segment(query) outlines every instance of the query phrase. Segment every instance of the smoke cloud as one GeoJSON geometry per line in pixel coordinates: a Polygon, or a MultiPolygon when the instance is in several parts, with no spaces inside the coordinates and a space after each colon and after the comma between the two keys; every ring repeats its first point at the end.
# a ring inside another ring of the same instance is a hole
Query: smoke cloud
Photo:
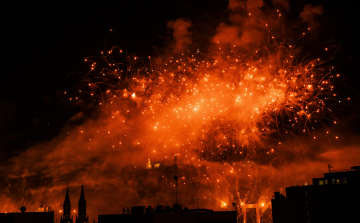
{"type": "MultiPolygon", "coordinates": [[[[135,139],[142,139],[145,135],[128,126],[118,128],[117,123],[110,120],[90,120],[69,132],[65,131],[54,140],[40,144],[29,149],[1,166],[1,212],[17,211],[24,201],[28,211],[34,211],[41,206],[51,206],[59,215],[65,195],[66,187],[69,187],[72,209],[77,209],[77,204],[80,194],[81,184],[84,184],[89,217],[96,219],[98,214],[107,214],[122,213],[122,208],[134,205],[153,205],[158,204],[171,205],[175,199],[174,182],[172,178],[174,174],[173,157],[162,151],[150,151],[147,145],[138,145],[135,139]],[[157,162],[161,165],[159,169],[145,169],[149,158],[153,164],[157,162]],[[119,141],[115,144],[115,138],[119,141]]],[[[197,207],[197,198],[201,207],[221,210],[221,202],[232,203],[237,192],[243,200],[252,201],[264,201],[269,208],[273,191],[283,191],[286,186],[310,184],[312,178],[321,177],[323,173],[327,171],[327,165],[331,164],[335,169],[345,169],[359,163],[359,148],[355,143],[344,146],[328,143],[326,139],[319,139],[319,143],[314,143],[310,146],[306,143],[290,142],[285,146],[275,147],[275,153],[268,155],[268,163],[261,161],[265,158],[261,156],[259,161],[240,161],[241,168],[236,169],[230,164],[205,161],[201,162],[201,168],[187,163],[187,158],[179,155],[179,199],[182,204],[191,208],[197,207]]],[[[197,155],[189,150],[186,156],[194,156],[197,160],[197,155]]]]}
{"type": "Polygon", "coordinates": [[[272,4],[276,7],[282,8],[286,10],[289,10],[290,8],[290,3],[286,0],[272,0],[272,4]]]}
{"type": "MultiPolygon", "coordinates": [[[[274,10],[269,10],[269,9],[262,0],[250,1],[231,0],[229,3],[228,8],[231,12],[229,16],[229,22],[227,23],[221,22],[217,29],[217,34],[213,38],[213,43],[227,44],[239,46],[249,50],[262,46],[266,43],[268,36],[267,31],[271,28],[273,31],[279,22],[278,20],[281,15],[274,10]]],[[[286,5],[286,1],[276,1],[276,5],[286,5]]]]}
{"type": "MultiPolygon", "coordinates": [[[[334,139],[334,133],[327,134],[323,129],[317,128],[315,116],[317,111],[308,114],[301,108],[304,115],[290,121],[297,123],[303,119],[312,126],[305,133],[291,132],[292,136],[278,134],[282,129],[273,125],[274,116],[269,115],[271,109],[281,119],[288,116],[279,114],[282,101],[299,100],[300,91],[306,92],[302,96],[312,93],[312,86],[307,85],[305,91],[300,84],[287,89],[282,84],[287,83],[285,67],[288,62],[282,60],[280,53],[274,56],[271,64],[265,54],[252,56],[253,65],[239,66],[240,57],[227,57],[227,51],[220,49],[216,55],[209,55],[213,60],[204,62],[191,54],[179,60],[172,58],[154,72],[150,80],[140,79],[140,72],[149,72],[136,58],[131,62],[132,68],[117,69],[111,64],[106,64],[108,72],[101,70],[101,78],[124,72],[137,73],[120,88],[110,91],[108,86],[103,92],[112,104],[104,107],[104,100],[93,99],[102,110],[100,117],[88,119],[76,127],[70,124],[84,118],[83,112],[75,115],[57,137],[29,148],[0,166],[0,212],[18,211],[23,202],[30,212],[41,206],[50,206],[57,212],[57,223],[68,186],[72,208],[76,210],[82,183],[84,187],[88,213],[91,219],[96,219],[99,214],[122,214],[123,207],[157,205],[171,205],[175,203],[174,156],[178,156],[179,200],[183,207],[196,208],[198,200],[200,207],[224,211],[232,202],[265,203],[265,208],[260,212],[264,216],[271,216],[271,198],[274,191],[284,192],[287,186],[310,184],[312,178],[321,177],[330,163],[335,169],[345,169],[360,163],[359,149],[356,140],[344,134],[337,134],[340,140],[334,139]],[[294,97],[288,92],[295,92],[299,94],[294,97]],[[278,66],[272,70],[272,63],[278,66]],[[228,59],[220,60],[220,55],[228,59]],[[201,110],[208,112],[202,116],[201,110]],[[254,119],[260,120],[254,124],[254,119]],[[148,168],[149,161],[152,166],[148,168]]],[[[279,31],[283,26],[281,13],[267,7],[262,0],[250,1],[229,0],[229,21],[219,23],[212,41],[217,49],[230,44],[229,54],[244,50],[252,55],[265,44],[283,38],[279,31]]],[[[167,27],[173,30],[173,53],[183,53],[191,43],[191,22],[184,18],[167,22],[167,27]]],[[[324,13],[322,7],[306,5],[300,16],[305,23],[314,24],[316,15],[324,13]]],[[[283,0],[273,0],[273,4],[288,9],[289,3],[283,0]]],[[[99,82],[89,82],[89,92],[104,83],[105,78],[99,82]]],[[[306,65],[300,64],[292,70],[306,69],[304,76],[309,73],[306,65]]],[[[290,81],[301,81],[301,74],[290,81]]],[[[336,127],[329,127],[327,131],[336,132],[336,127]]],[[[83,103],[90,101],[78,99],[83,103]]],[[[299,110],[300,104],[295,104],[299,110]]]]}
{"type": "Polygon", "coordinates": [[[175,42],[174,46],[173,47],[173,52],[176,53],[180,53],[184,52],[191,43],[192,41],[191,37],[191,33],[189,30],[192,24],[191,21],[181,18],[176,20],[170,21],[167,23],[167,27],[173,30],[173,38],[175,42]]]}
{"type": "Polygon", "coordinates": [[[314,6],[310,4],[306,4],[308,5],[305,5],[303,10],[300,14],[299,16],[303,21],[304,22],[308,24],[310,28],[315,28],[318,24],[315,19],[316,17],[317,16],[323,14],[323,7],[320,5],[314,6]]]}

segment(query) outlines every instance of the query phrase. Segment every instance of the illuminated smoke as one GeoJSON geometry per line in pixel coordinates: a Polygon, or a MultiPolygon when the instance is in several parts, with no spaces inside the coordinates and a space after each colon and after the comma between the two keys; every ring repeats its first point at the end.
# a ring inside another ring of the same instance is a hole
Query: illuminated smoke
{"type": "Polygon", "coordinates": [[[268,27],[265,25],[274,20],[268,16],[261,11],[261,7],[265,5],[262,0],[258,0],[256,1],[230,1],[228,7],[231,11],[229,18],[230,24],[222,22],[217,29],[217,34],[213,38],[213,43],[219,43],[219,42],[223,44],[227,43],[231,45],[242,46],[251,43],[255,43],[259,45],[263,44],[266,37],[266,32],[264,32],[268,27]]]}
{"type": "Polygon", "coordinates": [[[320,5],[314,6],[310,4],[306,4],[308,5],[305,5],[303,10],[300,14],[300,18],[306,23],[308,24],[310,28],[314,28],[318,25],[315,19],[316,16],[323,14],[323,7],[320,5]]]}
{"type": "MultiPolygon", "coordinates": [[[[192,22],[181,19],[169,22],[168,27],[174,30],[174,55],[169,57],[147,58],[124,54],[120,48],[113,47],[101,53],[99,57],[86,58],[90,70],[76,90],[64,93],[64,97],[74,103],[82,105],[85,111],[76,115],[69,122],[84,118],[83,112],[98,110],[96,118],[87,119],[79,127],[66,127],[58,137],[30,148],[0,167],[6,185],[1,193],[2,211],[16,211],[24,202],[33,202],[28,211],[44,204],[51,206],[56,210],[60,210],[65,194],[65,188],[69,186],[72,204],[74,208],[80,192],[80,185],[84,184],[90,217],[95,219],[98,214],[122,213],[122,207],[137,205],[171,204],[175,201],[173,157],[178,155],[179,169],[179,194],[181,203],[191,208],[197,207],[197,200],[201,207],[220,210],[233,202],[242,203],[264,203],[263,213],[269,212],[270,202],[273,191],[283,191],[285,186],[310,182],[313,173],[320,174],[326,171],[328,162],[344,168],[356,163],[356,147],[350,145],[341,150],[332,145],[324,145],[324,141],[336,141],[337,137],[323,121],[336,122],[330,108],[336,97],[333,92],[334,83],[338,75],[331,66],[325,66],[322,58],[303,58],[297,39],[284,41],[282,33],[281,12],[263,12],[263,1],[229,1],[230,12],[229,23],[222,23],[218,26],[211,50],[206,54],[199,50],[185,50],[191,42],[189,29],[192,22]],[[154,164],[160,164],[160,168],[147,169],[148,159],[154,164]]],[[[305,7],[301,17],[310,24],[320,11],[305,7]]],[[[274,3],[288,7],[285,1],[274,1],[274,3]]]]}
{"type": "Polygon", "coordinates": [[[191,34],[189,30],[192,24],[191,21],[190,21],[183,19],[178,19],[174,21],[168,21],[167,26],[173,30],[173,38],[175,42],[175,44],[173,48],[173,52],[176,53],[180,53],[186,50],[186,49],[192,41],[190,35],[191,34]]]}
{"type": "Polygon", "coordinates": [[[272,0],[272,2],[275,7],[279,7],[285,9],[285,10],[289,10],[290,6],[289,2],[286,0],[272,0]]]}

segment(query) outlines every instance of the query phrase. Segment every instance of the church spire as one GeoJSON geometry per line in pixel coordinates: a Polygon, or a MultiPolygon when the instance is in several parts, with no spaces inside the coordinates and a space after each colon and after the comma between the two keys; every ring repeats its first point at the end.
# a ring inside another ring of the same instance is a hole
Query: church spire
{"type": "Polygon", "coordinates": [[[85,205],[86,207],[86,202],[85,198],[83,185],[82,184],[82,188],[79,201],[79,207],[81,205],[85,205]]]}
{"type": "Polygon", "coordinates": [[[73,222],[70,214],[71,212],[71,205],[69,195],[68,189],[67,187],[66,194],[63,206],[63,215],[61,221],[62,222],[66,223],[71,222],[71,223],[73,222]]]}
{"type": "Polygon", "coordinates": [[[69,196],[68,187],[67,189],[64,203],[64,207],[66,205],[71,205],[69,196]]]}
{"type": "Polygon", "coordinates": [[[82,188],[79,200],[78,207],[78,216],[76,222],[77,223],[81,223],[88,222],[88,219],[86,213],[86,202],[84,192],[84,188],[82,184],[82,188]]]}

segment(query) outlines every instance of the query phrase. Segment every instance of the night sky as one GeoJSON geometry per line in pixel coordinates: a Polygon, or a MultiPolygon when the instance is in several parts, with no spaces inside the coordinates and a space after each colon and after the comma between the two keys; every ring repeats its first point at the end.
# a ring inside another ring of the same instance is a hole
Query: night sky
{"type": "Polygon", "coordinates": [[[226,11],[227,2],[215,1],[206,2],[180,1],[171,1],[164,4],[149,2],[105,2],[97,1],[73,2],[59,1],[59,2],[35,3],[27,2],[17,3],[7,3],[6,11],[2,14],[3,30],[1,46],[4,57],[2,62],[4,70],[3,81],[7,85],[2,88],[1,106],[1,150],[3,159],[36,143],[54,137],[67,120],[80,109],[72,107],[71,103],[65,102],[62,93],[75,86],[79,78],[75,80],[66,77],[69,73],[78,72],[88,72],[88,67],[84,62],[84,58],[90,56],[99,56],[108,37],[107,48],[117,44],[130,53],[152,55],[168,45],[172,37],[171,32],[167,29],[166,22],[181,17],[196,18],[199,23],[206,21],[205,27],[209,27],[208,33],[215,34],[215,29],[209,29],[217,26],[217,21],[208,21],[205,17],[214,16],[225,20],[227,16],[226,11]],[[198,14],[202,11],[207,13],[199,18],[198,14]],[[110,29],[115,30],[111,34],[110,29]]]}
{"type": "MultiPolygon", "coordinates": [[[[72,129],[85,121],[72,122],[70,118],[85,108],[68,101],[63,92],[75,89],[82,76],[71,73],[89,72],[89,65],[83,60],[89,56],[99,56],[101,51],[107,50],[114,45],[119,46],[123,51],[140,57],[157,56],[170,53],[169,47],[172,43],[172,30],[167,27],[168,21],[184,18],[192,22],[191,31],[192,43],[190,49],[207,50],[220,22],[228,22],[229,14],[228,1],[211,0],[207,1],[169,1],[165,2],[149,1],[91,1],[9,1],[1,5],[1,69],[0,124],[0,162],[5,165],[11,157],[15,157],[32,146],[54,139],[62,129],[72,129]]],[[[350,96],[351,100],[334,108],[334,112],[339,121],[339,130],[341,134],[350,136],[343,143],[360,143],[356,139],[360,134],[359,127],[360,123],[359,46],[359,1],[305,1],[290,1],[290,8],[282,13],[286,25],[293,30],[301,20],[298,15],[303,9],[305,4],[322,5],[324,13],[316,17],[317,29],[309,38],[313,49],[327,44],[339,46],[333,60],[328,63],[337,67],[341,76],[336,92],[342,99],[350,96]]],[[[266,5],[271,5],[271,1],[265,1],[266,5]]],[[[88,113],[89,118],[93,115],[88,113]]]]}
{"type": "MultiPolygon", "coordinates": [[[[88,72],[88,67],[84,62],[84,58],[88,56],[98,56],[103,49],[105,44],[109,48],[113,45],[121,46],[127,52],[142,55],[155,55],[166,50],[170,43],[172,35],[165,22],[179,18],[189,18],[193,23],[194,43],[195,47],[207,47],[205,41],[209,41],[209,36],[215,35],[215,28],[220,21],[226,21],[228,16],[227,1],[169,1],[163,4],[151,1],[137,2],[121,1],[115,2],[90,1],[82,2],[52,1],[41,3],[24,1],[15,3],[8,2],[3,5],[2,20],[1,50],[3,55],[2,60],[2,96],[0,100],[1,134],[0,146],[2,155],[2,160],[39,142],[53,138],[71,116],[75,114],[79,109],[64,101],[63,92],[75,86],[79,78],[69,78],[68,74],[76,72],[88,72]]],[[[318,39],[314,42],[327,41],[340,45],[339,50],[333,63],[339,67],[343,77],[341,81],[349,87],[345,89],[351,98],[356,99],[350,103],[356,108],[346,107],[340,111],[354,115],[358,115],[358,71],[359,49],[357,29],[359,22],[359,14],[355,12],[359,4],[355,1],[297,1],[290,3],[291,10],[288,16],[291,20],[296,19],[304,4],[323,5],[325,13],[319,18],[318,39]]],[[[351,124],[352,133],[357,132],[359,126],[351,124]]]]}

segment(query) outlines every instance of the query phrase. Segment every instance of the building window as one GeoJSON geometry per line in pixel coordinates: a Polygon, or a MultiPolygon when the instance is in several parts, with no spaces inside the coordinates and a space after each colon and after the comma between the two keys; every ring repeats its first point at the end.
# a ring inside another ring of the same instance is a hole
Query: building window
{"type": "Polygon", "coordinates": [[[319,185],[324,185],[324,180],[319,180],[319,185]]]}
{"type": "Polygon", "coordinates": [[[325,180],[325,185],[329,184],[328,183],[328,180],[325,180]]]}
{"type": "Polygon", "coordinates": [[[336,184],[340,184],[340,179],[336,179],[336,184]]]}
{"type": "Polygon", "coordinates": [[[342,179],[342,184],[347,184],[347,179],[345,178],[342,179]]]}
{"type": "Polygon", "coordinates": [[[335,179],[332,179],[332,184],[335,184],[335,179]]]}

